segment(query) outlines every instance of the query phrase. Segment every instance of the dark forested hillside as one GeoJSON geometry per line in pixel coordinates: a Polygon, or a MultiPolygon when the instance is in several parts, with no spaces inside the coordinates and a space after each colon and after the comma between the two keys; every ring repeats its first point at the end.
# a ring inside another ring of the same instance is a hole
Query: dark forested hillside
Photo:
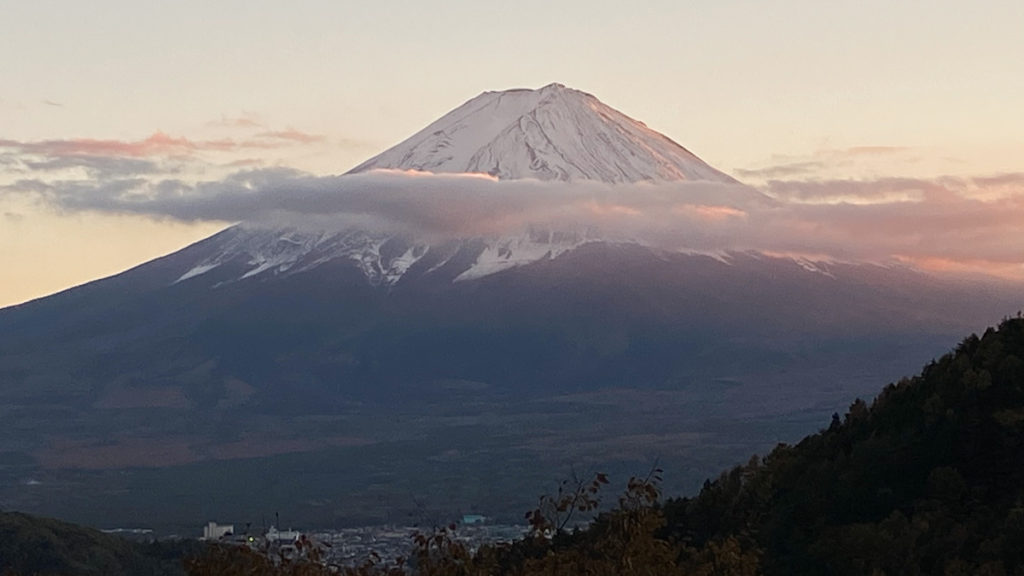
{"type": "Polygon", "coordinates": [[[0,512],[0,574],[73,576],[174,576],[183,574],[182,556],[196,552],[201,548],[197,541],[176,541],[145,543],[130,541],[95,530],[56,520],[36,517],[14,512],[0,512]]]}
{"type": "Polygon", "coordinates": [[[920,375],[886,387],[870,407],[858,399],[843,419],[836,415],[828,429],[807,438],[795,446],[779,446],[766,457],[730,471],[706,485],[696,498],[669,501],[664,508],[671,537],[697,545],[731,536],[762,552],[763,570],[770,574],[980,574],[1024,574],[1024,321],[1018,318],[963,341],[953,352],[926,366],[920,375]]]}

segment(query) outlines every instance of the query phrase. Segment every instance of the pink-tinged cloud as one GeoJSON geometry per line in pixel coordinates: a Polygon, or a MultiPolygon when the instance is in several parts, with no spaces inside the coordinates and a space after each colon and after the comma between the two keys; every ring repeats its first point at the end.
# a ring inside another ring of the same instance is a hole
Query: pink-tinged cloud
{"type": "Polygon", "coordinates": [[[954,274],[961,276],[974,276],[982,274],[1016,282],[1020,282],[1024,276],[1024,264],[1017,262],[1005,262],[980,259],[960,259],[929,257],[917,257],[909,256],[901,259],[905,264],[922,270],[939,273],[954,274]]]}
{"type": "Polygon", "coordinates": [[[306,133],[292,128],[280,131],[271,131],[261,132],[255,135],[258,138],[276,140],[283,140],[303,144],[321,143],[327,139],[324,135],[306,133]]]}
{"type": "Polygon", "coordinates": [[[599,203],[595,201],[584,202],[584,207],[596,216],[604,217],[615,216],[642,216],[644,213],[637,209],[622,205],[599,203]]]}
{"type": "Polygon", "coordinates": [[[203,140],[195,140],[183,137],[175,137],[159,131],[142,140],[111,140],[83,138],[28,141],[0,140],[0,148],[7,148],[21,154],[49,157],[94,156],[139,158],[162,156],[166,157],[189,156],[203,152],[230,152],[251,149],[271,149],[320,142],[324,140],[323,136],[308,134],[294,130],[263,132],[253,138],[242,140],[227,138],[203,140]]]}
{"type": "Polygon", "coordinates": [[[674,214],[678,214],[710,222],[717,222],[733,218],[745,218],[748,214],[743,210],[729,206],[683,204],[674,206],[671,209],[674,214]]]}
{"type": "Polygon", "coordinates": [[[594,233],[610,239],[635,240],[666,249],[720,253],[751,251],[795,255],[809,259],[909,263],[933,270],[978,271],[1024,279],[1024,177],[1009,175],[969,179],[881,179],[873,181],[774,182],[765,193],[743,185],[696,182],[620,185],[585,182],[498,181],[488,175],[441,175],[387,171],[321,178],[287,169],[262,169],[237,173],[223,180],[195,183],[176,181],[125,180],[98,185],[94,182],[18,183],[22,189],[62,209],[144,214],[186,220],[246,221],[261,224],[326,227],[366,227],[433,238],[502,235],[539,227],[558,231],[594,233]],[[993,196],[985,186],[998,186],[1000,193],[993,196]]]}
{"type": "Polygon", "coordinates": [[[84,155],[97,156],[146,157],[146,156],[187,154],[204,149],[222,150],[231,148],[232,143],[228,140],[197,142],[182,137],[176,138],[159,131],[144,139],[133,141],[91,139],[85,138],[20,142],[8,140],[0,141],[0,146],[15,149],[23,153],[51,157],[60,157],[84,155]]]}

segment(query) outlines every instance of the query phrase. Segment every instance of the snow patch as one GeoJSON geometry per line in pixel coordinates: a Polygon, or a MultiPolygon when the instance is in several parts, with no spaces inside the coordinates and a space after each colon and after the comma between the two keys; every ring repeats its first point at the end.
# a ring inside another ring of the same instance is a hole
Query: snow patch
{"type": "Polygon", "coordinates": [[[207,264],[202,264],[194,267],[182,274],[173,284],[176,284],[197,276],[204,274],[218,267],[220,263],[211,263],[207,264]]]}
{"type": "Polygon", "coordinates": [[[815,261],[804,258],[793,258],[794,262],[806,271],[823,275],[836,280],[836,276],[827,268],[827,263],[823,262],[815,261]]]}
{"type": "Polygon", "coordinates": [[[455,282],[474,280],[512,268],[544,260],[550,260],[576,248],[586,242],[573,235],[562,238],[550,234],[546,240],[536,238],[535,233],[525,236],[506,238],[489,242],[471,267],[456,277],[455,282]]]}
{"type": "Polygon", "coordinates": [[[421,245],[416,245],[411,247],[404,253],[391,261],[388,267],[384,272],[384,280],[386,284],[393,285],[399,281],[405,274],[410,267],[426,255],[429,250],[429,246],[421,245]]]}

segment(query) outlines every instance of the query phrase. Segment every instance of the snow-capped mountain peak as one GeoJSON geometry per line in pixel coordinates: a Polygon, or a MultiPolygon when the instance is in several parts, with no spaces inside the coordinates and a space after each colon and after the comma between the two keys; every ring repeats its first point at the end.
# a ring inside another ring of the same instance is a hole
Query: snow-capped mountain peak
{"type": "Polygon", "coordinates": [[[406,140],[354,168],[351,173],[380,169],[414,170],[441,173],[486,173],[502,179],[591,180],[613,183],[654,181],[702,180],[733,183],[732,178],[713,168],[672,140],[601,102],[592,95],[554,83],[535,90],[519,89],[483,93],[453,110],[406,140]]]}
{"type": "MultiPolygon", "coordinates": [[[[422,171],[440,173],[486,173],[502,179],[535,179],[561,181],[598,181],[610,184],[699,180],[730,183],[735,182],[670,139],[606,105],[592,95],[554,83],[535,90],[519,89],[483,93],[459,106],[408,139],[353,169],[351,173],[382,169],[422,171]]],[[[320,230],[281,228],[256,223],[239,225],[211,239],[212,249],[180,272],[177,282],[216,278],[217,283],[290,276],[328,263],[346,261],[359,267],[371,285],[393,286],[412,271],[426,275],[442,270],[455,282],[473,280],[522,265],[554,258],[596,239],[578,230],[542,231],[534,230],[499,238],[463,238],[438,247],[425,240],[363,230],[320,230]]]]}

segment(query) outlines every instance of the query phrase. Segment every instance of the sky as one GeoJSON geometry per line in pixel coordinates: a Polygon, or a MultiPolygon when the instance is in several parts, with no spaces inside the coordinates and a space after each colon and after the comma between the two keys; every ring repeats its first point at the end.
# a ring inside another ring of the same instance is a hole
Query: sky
{"type": "MultiPolygon", "coordinates": [[[[637,230],[656,229],[664,241],[716,249],[740,248],[907,261],[923,267],[1024,277],[1024,3],[1017,1],[693,1],[345,2],[139,2],[98,0],[94,2],[10,1],[0,9],[0,306],[19,303],[118,272],[172,251],[255,214],[253,206],[280,199],[281,189],[321,195],[347,185],[335,177],[410,135],[482,91],[560,83],[583,90],[679,142],[703,159],[757,192],[689,190],[705,200],[665,206],[662,192],[577,188],[555,201],[539,186],[484,184],[538,219],[619,208],[637,230]]],[[[391,220],[413,178],[385,174],[365,183],[384,181],[397,193],[373,208],[391,220]]],[[[438,204],[404,207],[398,220],[404,225],[438,213],[438,204]]],[[[493,209],[484,204],[457,220],[435,219],[454,230],[493,209]]],[[[344,212],[361,201],[331,199],[331,209],[344,212]]]]}

